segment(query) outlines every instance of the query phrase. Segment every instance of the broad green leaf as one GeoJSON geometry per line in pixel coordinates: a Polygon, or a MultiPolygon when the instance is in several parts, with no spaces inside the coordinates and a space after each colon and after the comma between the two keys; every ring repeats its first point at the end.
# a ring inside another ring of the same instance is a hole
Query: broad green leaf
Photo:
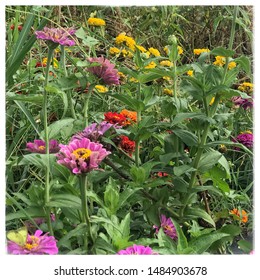
{"type": "Polygon", "coordinates": [[[213,243],[225,237],[228,237],[229,235],[230,234],[215,232],[211,232],[211,233],[199,236],[198,238],[192,239],[189,243],[189,247],[190,247],[194,250],[195,254],[201,254],[205,252],[213,243]]]}
{"type": "Polygon", "coordinates": [[[34,218],[39,217],[45,217],[46,215],[45,211],[44,211],[43,207],[30,207],[23,209],[23,211],[19,210],[17,212],[13,213],[8,213],[6,216],[6,221],[10,221],[16,219],[16,220],[21,219],[27,219],[30,217],[34,218]]]}
{"type": "MultiPolygon", "coordinates": [[[[24,155],[22,160],[19,163],[19,165],[30,165],[30,164],[34,165],[39,168],[44,169],[45,169],[47,165],[48,155],[46,154],[31,153],[31,154],[24,155]]],[[[49,156],[50,162],[54,162],[56,158],[54,154],[50,154],[49,156]]]]}
{"type": "Polygon", "coordinates": [[[217,164],[219,160],[222,156],[222,154],[220,152],[211,150],[213,151],[210,151],[203,154],[198,165],[198,170],[203,173],[210,169],[216,164],[217,164]]]}
{"type": "Polygon", "coordinates": [[[46,204],[48,205],[46,206],[53,207],[59,207],[72,208],[81,209],[81,199],[75,195],[69,194],[63,193],[65,194],[54,194],[50,196],[50,202],[46,204]]]}
{"type": "Polygon", "coordinates": [[[76,225],[78,226],[74,229],[70,231],[63,237],[58,241],[58,245],[60,246],[64,245],[62,244],[64,243],[71,238],[76,236],[80,236],[84,235],[84,232],[85,234],[87,230],[86,225],[87,224],[80,223],[82,224],[76,225]]]}
{"type": "Polygon", "coordinates": [[[9,101],[15,101],[13,100],[27,102],[37,104],[42,104],[43,100],[43,95],[37,94],[24,95],[16,94],[9,92],[8,92],[6,96],[6,100],[9,101]]]}
{"type": "Polygon", "coordinates": [[[173,133],[176,135],[188,146],[196,146],[198,143],[198,137],[193,133],[187,130],[179,129],[175,129],[174,128],[173,133]]]}
{"type": "Polygon", "coordinates": [[[251,242],[244,240],[239,240],[238,243],[239,248],[244,252],[247,254],[248,254],[253,250],[253,246],[252,242],[251,242]]]}
{"type": "Polygon", "coordinates": [[[115,214],[118,208],[119,204],[119,192],[116,184],[112,178],[110,176],[109,181],[109,182],[104,193],[104,198],[105,206],[110,210],[110,214],[115,214]]]}
{"type": "MultiPolygon", "coordinates": [[[[67,127],[71,127],[72,129],[73,124],[75,120],[76,119],[70,118],[65,118],[52,123],[52,124],[49,125],[49,139],[56,139],[62,130],[66,129],[67,127]]],[[[44,132],[44,130],[41,134],[42,134],[43,137],[44,132]]]]}
{"type": "Polygon", "coordinates": [[[181,252],[182,251],[188,247],[188,243],[185,235],[182,230],[180,226],[175,220],[171,218],[171,220],[175,227],[177,234],[178,237],[177,242],[177,252],[181,252]]]}
{"type": "Polygon", "coordinates": [[[204,210],[201,209],[197,207],[188,207],[185,209],[184,216],[184,217],[188,219],[192,219],[201,218],[212,225],[214,227],[215,227],[215,223],[211,216],[204,210]]]}
{"type": "Polygon", "coordinates": [[[235,51],[226,49],[222,47],[216,47],[218,48],[214,48],[210,53],[215,56],[217,56],[232,57],[235,53],[235,51]]]}
{"type": "Polygon", "coordinates": [[[234,60],[237,64],[241,66],[241,67],[245,72],[245,74],[246,72],[249,76],[251,72],[251,64],[249,58],[245,56],[241,56],[235,59],[234,60]]]}
{"type": "Polygon", "coordinates": [[[184,165],[177,166],[173,168],[174,174],[174,175],[178,176],[178,177],[187,172],[195,171],[196,169],[195,170],[192,166],[184,164],[184,165]]]}
{"type": "Polygon", "coordinates": [[[203,121],[207,121],[212,123],[213,121],[213,119],[206,116],[205,114],[201,113],[178,113],[175,117],[172,123],[172,125],[175,125],[185,120],[190,119],[194,119],[192,118],[198,119],[203,121]]]}
{"type": "Polygon", "coordinates": [[[143,102],[129,96],[120,94],[111,94],[111,96],[122,102],[126,105],[130,107],[128,108],[131,109],[135,111],[139,111],[139,110],[143,111],[145,107],[145,104],[143,102]]]}

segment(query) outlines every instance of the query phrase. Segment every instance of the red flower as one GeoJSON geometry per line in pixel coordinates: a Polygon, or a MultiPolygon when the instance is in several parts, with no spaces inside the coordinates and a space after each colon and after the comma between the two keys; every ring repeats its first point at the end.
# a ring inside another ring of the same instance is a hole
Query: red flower
{"type": "MultiPolygon", "coordinates": [[[[14,30],[15,26],[13,23],[10,27],[11,30],[14,30]]],[[[23,27],[20,25],[18,27],[19,32],[20,31],[21,31],[23,27]]]]}
{"type": "Polygon", "coordinates": [[[109,123],[113,124],[117,124],[121,126],[124,126],[126,123],[126,117],[123,115],[118,113],[112,112],[108,112],[104,114],[105,118],[105,122],[106,121],[109,123]]]}
{"type": "Polygon", "coordinates": [[[127,136],[122,136],[124,135],[120,136],[121,140],[119,144],[119,147],[131,156],[135,149],[135,141],[130,140],[127,136]]]}

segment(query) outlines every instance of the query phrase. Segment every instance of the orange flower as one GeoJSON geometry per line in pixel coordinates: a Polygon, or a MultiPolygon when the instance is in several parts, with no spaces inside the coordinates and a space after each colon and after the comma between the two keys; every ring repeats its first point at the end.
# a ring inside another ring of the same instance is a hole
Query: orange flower
{"type": "Polygon", "coordinates": [[[133,122],[137,122],[137,112],[133,111],[130,111],[126,109],[124,109],[119,113],[126,117],[127,121],[126,122],[127,124],[131,124],[133,122]]]}
{"type": "Polygon", "coordinates": [[[234,208],[234,209],[230,211],[230,214],[236,215],[243,223],[246,223],[248,220],[247,212],[245,210],[241,210],[242,218],[242,220],[240,216],[240,211],[238,209],[234,208]]]}

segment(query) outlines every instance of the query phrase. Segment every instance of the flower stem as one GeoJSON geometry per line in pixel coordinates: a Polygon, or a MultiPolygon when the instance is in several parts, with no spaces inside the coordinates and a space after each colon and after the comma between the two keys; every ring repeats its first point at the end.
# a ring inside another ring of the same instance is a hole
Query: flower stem
{"type": "Polygon", "coordinates": [[[85,98],[84,106],[83,111],[83,113],[85,121],[85,125],[87,128],[88,124],[88,116],[89,102],[91,94],[91,92],[88,92],[86,97],[85,98]]]}
{"type": "MultiPolygon", "coordinates": [[[[138,130],[138,135],[136,140],[135,141],[135,163],[137,167],[139,167],[140,161],[140,145],[139,132],[138,130]]],[[[136,97],[138,101],[141,101],[141,85],[142,84],[138,83],[138,87],[136,95],[137,95],[136,97]]],[[[139,108],[137,111],[137,126],[139,130],[139,126],[141,119],[141,111],[139,108]]]]}
{"type": "Polygon", "coordinates": [[[84,245],[87,252],[88,252],[88,244],[89,246],[88,237],[89,237],[93,244],[93,236],[92,236],[90,220],[88,211],[87,200],[86,192],[87,186],[87,176],[84,174],[79,177],[80,183],[81,202],[82,212],[82,217],[83,223],[87,224],[86,225],[88,234],[85,234],[84,237],[84,245]]]}
{"type": "Polygon", "coordinates": [[[49,47],[47,62],[45,76],[44,90],[43,107],[44,136],[45,144],[45,152],[47,156],[47,161],[45,175],[45,198],[46,213],[46,217],[48,228],[50,235],[53,235],[53,231],[51,221],[51,211],[50,207],[46,205],[48,205],[50,201],[50,165],[49,146],[49,142],[48,121],[48,107],[47,109],[48,103],[48,95],[46,89],[49,79],[49,71],[53,53],[54,52],[54,48],[49,47]]]}
{"type": "MultiPolygon", "coordinates": [[[[65,77],[67,77],[68,76],[67,71],[65,59],[65,49],[64,45],[59,46],[61,47],[61,65],[64,72],[65,77]]],[[[68,101],[70,109],[70,111],[72,118],[76,119],[75,108],[74,110],[73,102],[71,94],[71,91],[69,90],[67,90],[68,101]]]]}

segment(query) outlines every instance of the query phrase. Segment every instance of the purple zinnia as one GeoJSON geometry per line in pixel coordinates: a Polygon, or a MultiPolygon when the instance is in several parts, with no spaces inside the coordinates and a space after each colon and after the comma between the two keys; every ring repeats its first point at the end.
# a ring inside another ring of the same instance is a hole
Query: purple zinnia
{"type": "Polygon", "coordinates": [[[94,123],[84,129],[83,131],[76,134],[72,137],[72,140],[78,139],[87,138],[94,142],[96,142],[100,139],[99,138],[103,136],[106,131],[110,129],[114,125],[105,121],[104,121],[99,124],[98,123],[94,123]]]}
{"type": "Polygon", "coordinates": [[[97,63],[101,65],[94,66],[90,66],[88,67],[88,71],[92,73],[98,77],[98,78],[102,79],[105,84],[110,85],[119,85],[119,76],[118,71],[119,70],[115,69],[115,65],[113,64],[107,59],[103,57],[100,57],[96,58],[90,58],[87,60],[91,63],[97,63]]]}
{"type": "Polygon", "coordinates": [[[241,106],[243,109],[248,110],[246,109],[251,108],[253,107],[253,103],[252,99],[248,98],[250,99],[243,98],[238,96],[235,96],[231,99],[235,106],[241,106]]]}
{"type": "MultiPolygon", "coordinates": [[[[34,153],[39,153],[44,154],[46,153],[45,149],[46,151],[45,145],[46,147],[45,141],[41,140],[34,140],[34,142],[28,142],[26,145],[27,150],[34,153]]],[[[59,149],[59,144],[57,140],[50,140],[49,143],[49,153],[56,153],[58,152],[60,148],[59,149]]]]}
{"type": "Polygon", "coordinates": [[[52,28],[44,27],[42,31],[35,31],[35,32],[37,39],[43,39],[41,40],[51,41],[54,43],[55,43],[66,46],[71,46],[75,45],[75,41],[70,37],[75,34],[76,30],[72,28],[52,28]]]}
{"type": "Polygon", "coordinates": [[[119,255],[157,255],[159,254],[155,252],[148,246],[146,247],[142,245],[135,245],[134,243],[134,245],[127,248],[123,250],[121,250],[116,254],[119,255]]]}
{"type": "Polygon", "coordinates": [[[55,238],[52,236],[48,236],[48,233],[42,235],[43,232],[40,230],[36,230],[35,234],[33,235],[27,235],[27,239],[25,243],[25,244],[20,245],[16,243],[13,241],[8,241],[7,245],[7,249],[9,254],[22,255],[41,255],[46,254],[53,255],[58,253],[58,250],[55,238]]]}
{"type": "Polygon", "coordinates": [[[68,145],[64,145],[60,144],[60,152],[56,155],[58,159],[58,163],[65,166],[71,170],[75,174],[87,173],[93,170],[98,169],[98,166],[105,157],[111,153],[102,147],[104,146],[98,143],[92,142],[86,138],[82,139],[75,139],[71,141],[68,145]]]}
{"type": "Polygon", "coordinates": [[[253,146],[253,134],[251,133],[245,132],[240,134],[234,139],[233,140],[234,142],[238,142],[242,144],[248,148],[252,148],[253,146]]]}
{"type": "Polygon", "coordinates": [[[165,215],[161,215],[160,220],[161,225],[159,227],[155,225],[153,226],[156,230],[156,233],[158,233],[160,228],[162,228],[165,234],[167,235],[174,240],[178,239],[176,229],[170,218],[166,218],[166,216],[165,215]]]}

